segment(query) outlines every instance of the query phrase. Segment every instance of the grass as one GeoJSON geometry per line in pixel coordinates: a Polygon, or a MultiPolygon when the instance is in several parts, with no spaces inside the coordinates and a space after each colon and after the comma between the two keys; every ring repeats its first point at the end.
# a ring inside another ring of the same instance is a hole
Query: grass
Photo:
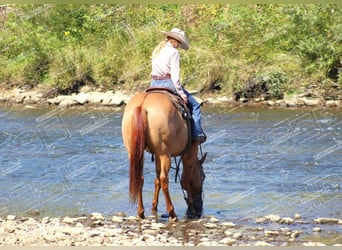
{"type": "Polygon", "coordinates": [[[142,88],[148,85],[150,70],[150,55],[155,45],[163,38],[159,31],[179,27],[184,29],[190,41],[190,51],[181,51],[182,77],[185,87],[205,92],[217,92],[232,95],[237,92],[246,92],[251,84],[267,85],[269,98],[280,98],[286,93],[295,92],[309,85],[314,84],[322,88],[332,87],[336,91],[341,91],[342,87],[341,67],[342,63],[342,23],[341,19],[342,9],[340,4],[282,5],[231,5],[227,4],[147,5],[136,5],[100,4],[98,5],[4,5],[0,20],[0,85],[7,87],[16,86],[36,87],[41,86],[57,90],[53,94],[77,92],[80,86],[87,84],[108,89],[119,87],[133,88],[135,86],[142,88]]]}

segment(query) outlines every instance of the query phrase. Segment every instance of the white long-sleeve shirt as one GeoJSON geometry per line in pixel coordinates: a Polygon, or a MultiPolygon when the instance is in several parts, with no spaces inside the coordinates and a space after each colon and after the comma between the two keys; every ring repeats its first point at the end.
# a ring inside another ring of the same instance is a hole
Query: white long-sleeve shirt
{"type": "Polygon", "coordinates": [[[180,56],[179,51],[175,48],[174,48],[170,42],[167,42],[165,46],[161,49],[159,53],[156,57],[152,59],[152,70],[151,75],[153,76],[157,76],[162,77],[170,75],[171,76],[171,80],[178,94],[183,98],[184,96],[186,97],[180,82],[180,56]]]}

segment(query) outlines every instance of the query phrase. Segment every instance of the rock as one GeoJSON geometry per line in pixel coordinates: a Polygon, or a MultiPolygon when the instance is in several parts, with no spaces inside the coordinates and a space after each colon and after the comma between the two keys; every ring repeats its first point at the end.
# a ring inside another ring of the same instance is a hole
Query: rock
{"type": "Polygon", "coordinates": [[[301,232],[297,230],[296,230],[292,232],[291,231],[290,236],[291,238],[295,238],[299,236],[301,232]]]}
{"type": "Polygon", "coordinates": [[[305,106],[315,107],[316,106],[320,105],[321,100],[319,99],[310,99],[304,98],[303,101],[305,106]]]}
{"type": "Polygon", "coordinates": [[[104,225],[102,218],[101,220],[94,220],[92,223],[93,226],[99,226],[104,225]]]}
{"type": "Polygon", "coordinates": [[[237,225],[232,222],[224,222],[220,224],[222,225],[221,226],[227,227],[230,228],[237,227],[235,226],[237,225]]]}
{"type": "Polygon", "coordinates": [[[265,216],[265,218],[269,221],[273,222],[277,222],[281,219],[279,215],[270,214],[270,215],[265,216]]]}
{"type": "Polygon", "coordinates": [[[155,230],[147,229],[145,230],[143,230],[142,233],[144,236],[146,234],[151,235],[155,235],[156,234],[155,230]]]}
{"type": "Polygon", "coordinates": [[[219,225],[212,223],[205,223],[204,226],[208,228],[215,228],[219,225]]]}
{"type": "Polygon", "coordinates": [[[63,99],[63,100],[59,102],[59,107],[61,108],[65,108],[73,106],[77,104],[78,103],[74,100],[70,99],[63,99]]]}
{"type": "Polygon", "coordinates": [[[227,236],[232,236],[233,234],[231,231],[227,230],[223,232],[225,233],[224,234],[227,236]]]}
{"type": "Polygon", "coordinates": [[[48,241],[51,242],[56,242],[57,240],[56,236],[51,234],[47,234],[49,235],[45,235],[43,238],[48,241]]]}
{"type": "Polygon", "coordinates": [[[226,238],[225,238],[219,241],[219,243],[226,245],[232,246],[232,245],[236,243],[236,240],[228,237],[226,238]]]}
{"type": "Polygon", "coordinates": [[[92,213],[91,216],[91,220],[105,220],[104,216],[100,213],[92,213]]]}
{"type": "Polygon", "coordinates": [[[264,234],[266,237],[273,236],[278,236],[279,234],[279,232],[274,230],[266,230],[264,233],[264,234]]]}
{"type": "Polygon", "coordinates": [[[269,106],[274,106],[275,104],[275,102],[271,100],[269,100],[265,103],[269,106]]]}
{"type": "Polygon", "coordinates": [[[272,245],[264,241],[258,241],[253,245],[256,246],[272,246],[272,245]]]}
{"type": "Polygon", "coordinates": [[[89,232],[89,236],[92,237],[100,236],[101,235],[101,231],[97,230],[93,230],[89,232]]]}
{"type": "Polygon", "coordinates": [[[63,223],[70,224],[75,224],[77,222],[77,218],[74,218],[66,217],[63,219],[63,223]]]}
{"type": "Polygon", "coordinates": [[[327,246],[323,243],[319,242],[307,242],[302,244],[304,245],[302,246],[327,246]]]}
{"type": "Polygon", "coordinates": [[[10,233],[14,233],[16,229],[16,226],[14,225],[7,225],[4,229],[4,231],[10,233]]]}
{"type": "Polygon", "coordinates": [[[256,219],[255,223],[258,224],[264,223],[268,220],[264,217],[260,217],[256,219]]]}
{"type": "Polygon", "coordinates": [[[199,240],[202,242],[209,242],[210,241],[208,237],[203,237],[199,240]]]}
{"type": "Polygon", "coordinates": [[[125,218],[129,221],[136,221],[137,219],[138,218],[134,216],[130,216],[125,218]]]}
{"type": "Polygon", "coordinates": [[[26,225],[34,226],[38,226],[39,224],[35,219],[31,218],[30,218],[26,221],[25,222],[26,225]]]}
{"type": "Polygon", "coordinates": [[[61,102],[60,101],[58,98],[49,98],[51,99],[47,99],[46,101],[48,104],[57,105],[61,102]]]}
{"type": "Polygon", "coordinates": [[[297,105],[297,101],[295,100],[285,100],[285,105],[288,107],[296,107],[297,105]]]}
{"type": "Polygon", "coordinates": [[[316,223],[321,224],[335,224],[339,223],[339,219],[333,218],[318,218],[314,220],[316,223]]]}
{"type": "Polygon", "coordinates": [[[279,221],[280,224],[288,224],[288,225],[293,223],[294,221],[295,220],[289,217],[284,217],[285,218],[281,218],[279,221]]]}
{"type": "Polygon", "coordinates": [[[113,222],[117,222],[121,223],[123,220],[123,218],[118,216],[113,216],[112,219],[113,222]]]}
{"type": "Polygon", "coordinates": [[[93,104],[101,104],[104,99],[106,95],[105,93],[99,92],[90,92],[88,93],[89,97],[89,102],[93,104]]]}
{"type": "Polygon", "coordinates": [[[314,230],[312,231],[317,232],[321,232],[321,228],[320,227],[316,227],[312,229],[314,230]]]}
{"type": "Polygon", "coordinates": [[[159,229],[167,227],[165,226],[167,225],[160,223],[152,223],[151,226],[151,228],[155,230],[159,229]]]}
{"type": "Polygon", "coordinates": [[[233,232],[232,238],[237,239],[238,239],[242,238],[242,234],[238,232],[234,233],[233,232]]]}
{"type": "Polygon", "coordinates": [[[214,223],[220,222],[219,221],[217,218],[213,217],[211,217],[209,221],[209,222],[214,223]]]}
{"type": "Polygon", "coordinates": [[[79,93],[79,94],[73,97],[73,100],[77,102],[79,104],[83,105],[88,102],[89,102],[89,94],[83,93],[79,93]]]}
{"type": "Polygon", "coordinates": [[[16,216],[14,215],[9,215],[5,218],[8,220],[15,220],[16,218],[16,216]]]}
{"type": "Polygon", "coordinates": [[[286,106],[286,102],[283,100],[276,100],[275,103],[277,106],[286,106]]]}
{"type": "Polygon", "coordinates": [[[300,220],[301,219],[301,215],[297,213],[294,215],[294,217],[296,220],[300,220]]]}
{"type": "Polygon", "coordinates": [[[262,217],[257,218],[256,221],[257,224],[262,223],[269,221],[273,222],[277,222],[281,219],[279,215],[269,214],[271,215],[269,215],[262,217]]]}
{"type": "Polygon", "coordinates": [[[328,107],[337,107],[339,103],[337,102],[339,101],[330,100],[326,101],[326,104],[324,104],[328,107]]]}

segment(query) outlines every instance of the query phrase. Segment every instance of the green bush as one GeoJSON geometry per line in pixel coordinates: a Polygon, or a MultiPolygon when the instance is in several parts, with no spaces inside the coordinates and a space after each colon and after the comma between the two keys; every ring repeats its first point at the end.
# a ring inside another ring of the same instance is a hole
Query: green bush
{"type": "Polygon", "coordinates": [[[251,82],[267,84],[269,97],[279,98],[286,92],[290,92],[313,83],[326,86],[342,85],[341,67],[342,49],[342,9],[340,4],[282,5],[195,4],[173,5],[169,4],[149,5],[131,5],[109,4],[87,5],[32,5],[5,5],[5,11],[0,18],[0,84],[7,86],[46,86],[57,89],[62,93],[77,91],[82,84],[91,84],[111,89],[119,84],[130,87],[135,85],[146,87],[149,81],[150,67],[150,56],[153,49],[163,37],[158,31],[179,27],[185,30],[190,42],[190,51],[181,51],[182,79],[187,88],[205,91],[215,91],[231,94],[241,91],[251,82]]]}

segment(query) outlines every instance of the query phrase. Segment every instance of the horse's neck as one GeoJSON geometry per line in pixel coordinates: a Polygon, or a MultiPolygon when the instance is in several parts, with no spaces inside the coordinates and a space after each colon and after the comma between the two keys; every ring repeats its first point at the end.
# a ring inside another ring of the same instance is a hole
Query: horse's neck
{"type": "Polygon", "coordinates": [[[196,162],[198,161],[198,146],[195,146],[191,145],[184,153],[182,157],[182,161],[184,166],[191,166],[196,162]]]}

